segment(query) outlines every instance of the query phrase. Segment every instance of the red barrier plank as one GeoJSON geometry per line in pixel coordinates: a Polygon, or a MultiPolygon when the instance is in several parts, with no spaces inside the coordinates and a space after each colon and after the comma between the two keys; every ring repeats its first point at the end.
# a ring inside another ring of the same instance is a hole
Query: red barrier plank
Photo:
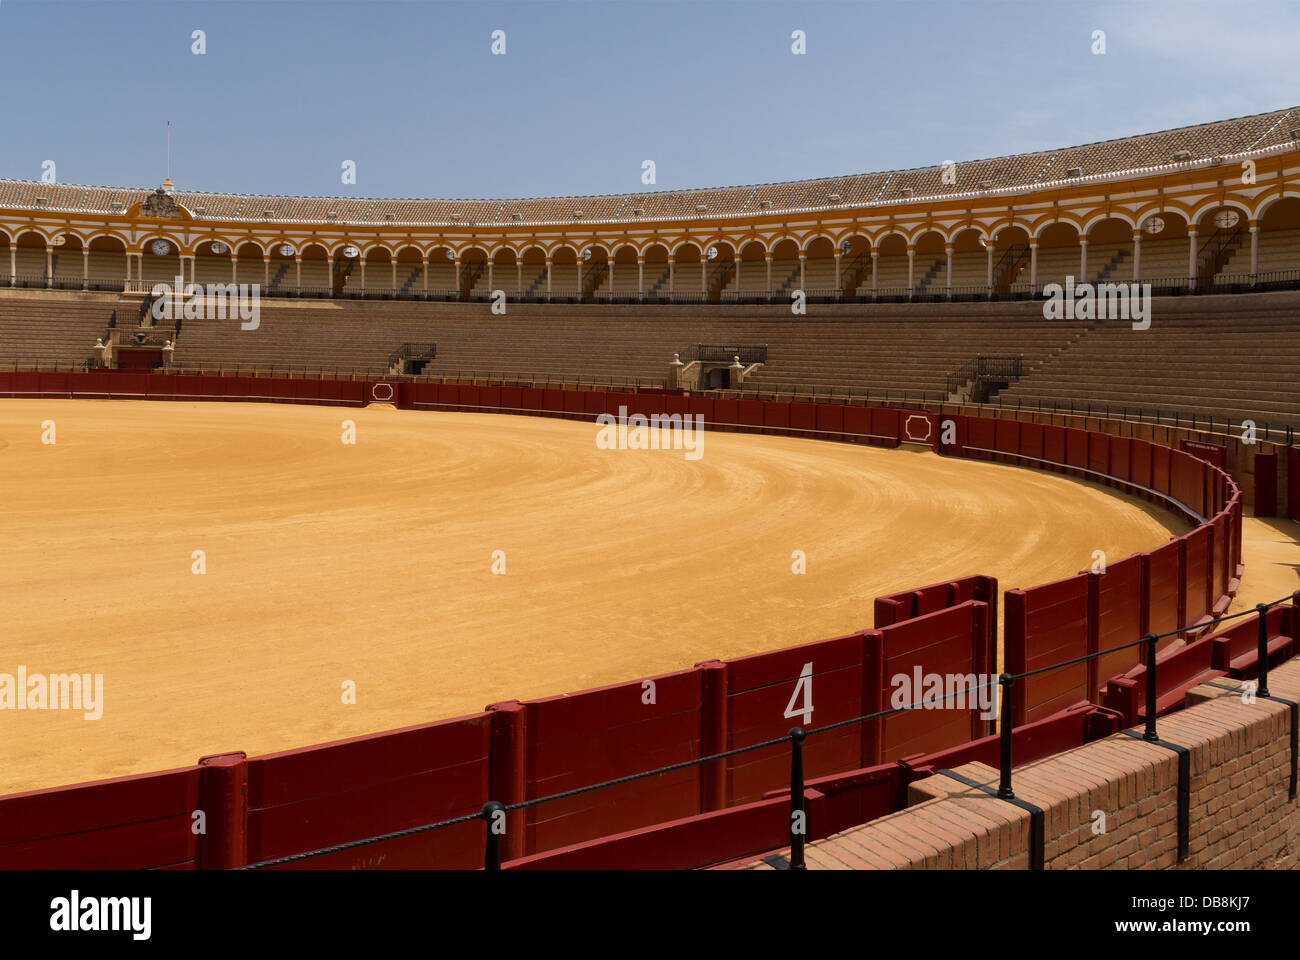
{"type": "MultiPolygon", "coordinates": [[[[727,661],[727,716],[728,750],[785,736],[792,727],[816,728],[861,715],[862,693],[862,633],[727,661]]],[[[729,803],[742,803],[760,798],[765,791],[788,785],[790,756],[789,743],[785,743],[735,756],[729,762],[727,776],[729,803]]],[[[860,766],[861,735],[858,725],[848,725],[833,732],[812,737],[805,744],[804,757],[808,777],[860,766]]]]}
{"type": "Polygon", "coordinates": [[[816,407],[816,428],[819,432],[821,439],[838,439],[844,429],[844,409],[842,405],[827,403],[818,403],[816,407]]]}
{"type": "Polygon", "coordinates": [[[996,449],[1003,453],[1016,454],[1020,453],[1020,422],[1013,420],[1000,419],[996,421],[995,438],[996,449]]]}
{"type": "Polygon", "coordinates": [[[1204,526],[1183,537],[1186,544],[1186,565],[1184,574],[1185,594],[1184,625],[1191,627],[1199,620],[1208,616],[1213,602],[1210,596],[1210,551],[1212,547],[1212,537],[1210,527],[1204,526]]]}
{"type": "Polygon", "coordinates": [[[1169,448],[1156,444],[1152,444],[1150,449],[1151,455],[1151,478],[1150,487],[1165,494],[1170,492],[1170,456],[1171,452],[1169,448]]]}
{"type": "Polygon", "coordinates": [[[738,423],[738,401],[734,399],[716,398],[713,405],[713,422],[720,425],[734,425],[738,423]]]}
{"type": "Polygon", "coordinates": [[[1085,469],[1089,468],[1089,432],[1073,428],[1065,428],[1065,461],[1069,466],[1085,469]]]}
{"type": "Polygon", "coordinates": [[[816,403],[798,401],[789,403],[789,424],[791,429],[811,431],[816,429],[817,420],[816,403]]]}
{"type": "MultiPolygon", "coordinates": [[[[1088,652],[1088,576],[1080,575],[1025,590],[1010,590],[1005,595],[1005,627],[1004,658],[1007,671],[1016,674],[1083,656],[1088,652]]],[[[1028,678],[1016,684],[1014,724],[1018,725],[1047,716],[1078,700],[1088,699],[1086,665],[1081,663],[1028,678]]]]}
{"type": "Polygon", "coordinates": [[[757,400],[740,400],[739,405],[739,419],[740,423],[751,426],[764,426],[764,402],[757,400]]]}
{"type": "MultiPolygon", "coordinates": [[[[982,694],[968,688],[986,681],[992,672],[985,650],[987,606],[977,602],[969,603],[901,622],[867,633],[864,657],[864,712],[869,713],[934,700],[934,706],[891,715],[864,727],[863,762],[868,765],[880,764],[910,754],[935,750],[965,742],[986,732],[986,720],[976,702],[982,694]],[[944,701],[945,694],[955,693],[959,686],[970,691],[944,701]],[[932,698],[936,680],[944,686],[943,692],[932,698]]],[[[995,689],[983,695],[989,704],[996,704],[995,689]]]]}
{"type": "Polygon", "coordinates": [[[866,442],[866,438],[871,432],[871,416],[870,409],[866,407],[846,406],[843,410],[843,430],[846,435],[858,442],[866,442]]]}
{"type": "Polygon", "coordinates": [[[1095,432],[1088,432],[1088,468],[1098,473],[1105,474],[1112,473],[1110,466],[1110,436],[1095,432]]]}
{"type": "MultiPolygon", "coordinates": [[[[691,670],[526,703],[528,799],[591,785],[602,781],[696,758],[701,755],[701,681],[699,671],[691,670]]],[[[693,767],[526,809],[525,853],[534,853],[701,812],[699,769],[693,767]]]]}
{"type": "Polygon", "coordinates": [[[1109,474],[1121,479],[1129,479],[1131,470],[1131,456],[1132,442],[1130,438],[1117,437],[1111,436],[1109,440],[1110,450],[1110,463],[1109,474]]]}
{"type": "Polygon", "coordinates": [[[1191,455],[1176,451],[1170,451],[1170,480],[1169,493],[1176,499],[1187,505],[1194,512],[1203,516],[1207,513],[1205,506],[1205,472],[1207,468],[1204,462],[1191,455]]]}
{"type": "Polygon", "coordinates": [[[763,401],[763,414],[764,426],[772,428],[786,429],[790,427],[791,406],[790,402],[763,401]]]}
{"type": "Polygon", "coordinates": [[[1044,459],[1044,428],[1042,424],[1023,422],[1020,425],[1020,439],[1021,453],[1026,456],[1040,459],[1044,459]]]}
{"type": "Polygon", "coordinates": [[[875,440],[871,442],[887,446],[895,447],[899,444],[901,436],[901,420],[900,411],[892,408],[874,407],[871,410],[871,433],[877,437],[892,438],[888,441],[875,440]]]}
{"type": "MultiPolygon", "coordinates": [[[[1108,650],[1139,640],[1147,631],[1143,598],[1142,555],[1137,554],[1107,565],[1104,572],[1098,576],[1098,650],[1108,650]]],[[[1139,662],[1142,654],[1141,646],[1137,645],[1098,657],[1095,673],[1102,685],[1113,676],[1124,673],[1139,662]]],[[[1100,702],[1100,690],[1097,690],[1095,702],[1100,702]]]]}
{"type": "Polygon", "coordinates": [[[706,426],[714,421],[714,399],[709,397],[690,397],[688,400],[688,411],[692,416],[699,415],[703,415],[706,426]]]}
{"type": "Polygon", "coordinates": [[[967,446],[988,450],[996,449],[996,439],[997,421],[988,418],[978,417],[967,417],[966,427],[967,446]]]}
{"type": "Polygon", "coordinates": [[[1043,430],[1044,443],[1043,452],[1043,459],[1055,464],[1066,464],[1066,432],[1064,427],[1053,425],[1044,425],[1043,430]]]}

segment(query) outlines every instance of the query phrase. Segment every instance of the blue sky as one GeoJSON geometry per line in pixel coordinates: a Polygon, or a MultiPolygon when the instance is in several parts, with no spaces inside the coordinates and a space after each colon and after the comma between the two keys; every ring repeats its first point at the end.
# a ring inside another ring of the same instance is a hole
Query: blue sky
{"type": "Polygon", "coordinates": [[[40,179],[43,161],[54,159],[59,182],[152,188],[164,178],[165,121],[173,121],[172,177],[179,188],[231,192],[391,197],[506,197],[641,191],[641,161],[655,160],[658,190],[753,183],[926,165],[1076,144],[1300,104],[1294,44],[1300,33],[1300,2],[1128,0],[1114,4],[1061,0],[850,0],[823,2],[636,0],[442,3],[431,0],[269,0],[258,2],[0,1],[0,60],[6,80],[0,139],[0,178],[40,179]],[[506,31],[506,55],[491,55],[491,32],[506,31]],[[345,159],[357,164],[356,185],[339,182],[345,159]],[[807,54],[791,53],[794,29],[806,31],[807,54]],[[1092,32],[1106,31],[1106,54],[1093,55],[1092,32]],[[206,31],[206,54],[191,53],[195,29],[206,31]]]}

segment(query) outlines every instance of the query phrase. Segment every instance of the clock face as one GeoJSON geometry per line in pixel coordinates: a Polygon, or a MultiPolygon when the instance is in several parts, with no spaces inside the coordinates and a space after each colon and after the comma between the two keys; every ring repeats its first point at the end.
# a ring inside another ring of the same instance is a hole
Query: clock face
{"type": "Polygon", "coordinates": [[[709,260],[715,259],[718,255],[718,248],[715,246],[710,246],[707,251],[707,256],[709,260]]]}
{"type": "Polygon", "coordinates": [[[153,253],[158,256],[165,256],[171,252],[171,245],[167,240],[158,239],[153,242],[150,248],[153,253]]]}
{"type": "Polygon", "coordinates": [[[66,244],[66,235],[61,234],[53,238],[50,245],[57,247],[62,246],[66,244]]]}
{"type": "Polygon", "coordinates": [[[219,241],[212,243],[211,248],[212,252],[219,255],[224,254],[227,250],[227,246],[222,242],[219,241]]]}
{"type": "Polygon", "coordinates": [[[349,259],[356,259],[359,255],[359,250],[356,246],[350,245],[345,247],[343,251],[344,256],[349,259]]]}
{"type": "Polygon", "coordinates": [[[280,253],[284,256],[288,257],[293,255],[295,251],[292,245],[285,243],[280,248],[280,253]]]}
{"type": "Polygon", "coordinates": [[[584,261],[589,261],[592,256],[592,250],[589,248],[582,250],[582,257],[584,261]]]}
{"type": "Polygon", "coordinates": [[[850,241],[846,241],[841,242],[840,249],[842,253],[847,253],[851,250],[851,245],[850,241]]]}
{"type": "Polygon", "coordinates": [[[1142,229],[1148,234],[1154,235],[1163,231],[1165,227],[1165,221],[1160,216],[1151,216],[1143,224],[1142,229]]]}
{"type": "Polygon", "coordinates": [[[1222,210],[1215,214],[1213,221],[1216,227],[1223,229],[1228,229],[1237,225],[1240,219],[1240,215],[1234,210],[1222,210]]]}

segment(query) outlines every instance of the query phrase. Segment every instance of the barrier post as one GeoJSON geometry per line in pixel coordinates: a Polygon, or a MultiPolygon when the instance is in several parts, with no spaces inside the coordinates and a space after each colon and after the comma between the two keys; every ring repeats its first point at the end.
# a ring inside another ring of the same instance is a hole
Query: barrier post
{"type": "Polygon", "coordinates": [[[1257,629],[1258,651],[1258,664],[1257,671],[1258,683],[1257,696],[1264,697],[1269,697],[1268,682],[1268,639],[1267,618],[1268,604],[1261,603],[1256,606],[1258,621],[1257,629]]]}
{"type": "Polygon", "coordinates": [[[1012,756],[1012,737],[1015,713],[1012,693],[1015,678],[1012,674],[1004,673],[999,676],[999,683],[1002,689],[1002,702],[999,716],[1000,732],[1000,780],[997,796],[1002,799],[1013,799],[1015,795],[1012,786],[1011,774],[1012,756]]]}
{"type": "Polygon", "coordinates": [[[485,859],[484,870],[491,872],[499,871],[501,863],[500,846],[500,836],[494,828],[494,821],[505,822],[503,813],[505,808],[500,802],[490,801],[484,806],[480,815],[485,822],[486,828],[485,859]]]}
{"type": "Polygon", "coordinates": [[[807,819],[805,807],[802,745],[807,733],[800,727],[793,727],[789,734],[792,748],[790,793],[791,797],[790,829],[791,839],[790,870],[805,870],[804,851],[804,840],[807,829],[807,819]]]}
{"type": "Polygon", "coordinates": [[[1146,710],[1144,740],[1154,742],[1159,740],[1156,725],[1157,686],[1156,679],[1156,653],[1157,635],[1148,632],[1144,637],[1146,654],[1146,710]]]}

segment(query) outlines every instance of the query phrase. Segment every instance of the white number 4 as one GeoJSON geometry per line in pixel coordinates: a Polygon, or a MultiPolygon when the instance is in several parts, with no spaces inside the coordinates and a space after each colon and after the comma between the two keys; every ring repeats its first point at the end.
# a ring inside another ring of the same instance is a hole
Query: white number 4
{"type": "Polygon", "coordinates": [[[810,726],[813,710],[811,687],[812,687],[812,662],[808,662],[803,667],[798,678],[793,692],[784,714],[787,719],[801,717],[804,727],[810,726]],[[802,692],[803,702],[802,707],[797,705],[802,692]]]}

